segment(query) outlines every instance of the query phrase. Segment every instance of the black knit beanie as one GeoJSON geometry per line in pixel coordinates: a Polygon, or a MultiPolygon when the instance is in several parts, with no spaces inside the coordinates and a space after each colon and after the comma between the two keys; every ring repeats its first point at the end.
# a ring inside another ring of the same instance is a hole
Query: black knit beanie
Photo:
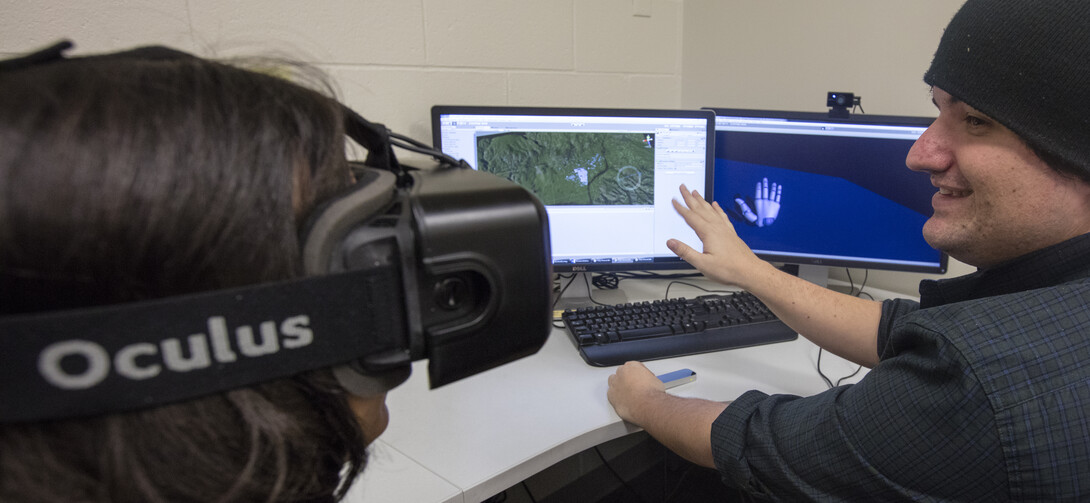
{"type": "Polygon", "coordinates": [[[924,77],[926,83],[941,89],[1006,126],[1039,151],[1070,164],[1082,178],[1090,180],[1090,0],[968,0],[955,15],[944,32],[931,65],[924,77]]]}

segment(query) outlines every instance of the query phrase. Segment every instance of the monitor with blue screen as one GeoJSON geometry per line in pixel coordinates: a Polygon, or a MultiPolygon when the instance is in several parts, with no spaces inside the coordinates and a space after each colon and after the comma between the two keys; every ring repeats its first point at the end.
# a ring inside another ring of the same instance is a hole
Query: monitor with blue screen
{"type": "Polygon", "coordinates": [[[947,256],[929,246],[921,235],[922,226],[931,214],[931,199],[936,190],[931,185],[927,174],[910,171],[904,164],[908,150],[933,119],[920,117],[856,115],[847,119],[832,119],[827,114],[716,108],[714,198],[729,215],[741,238],[761,257],[772,262],[820,267],[816,275],[826,274],[829,266],[935,273],[946,272],[947,256]]]}

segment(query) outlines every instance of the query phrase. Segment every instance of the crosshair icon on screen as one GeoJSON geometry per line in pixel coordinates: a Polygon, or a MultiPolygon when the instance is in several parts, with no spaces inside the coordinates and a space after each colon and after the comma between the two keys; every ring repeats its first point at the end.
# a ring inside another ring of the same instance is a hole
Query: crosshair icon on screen
{"type": "Polygon", "coordinates": [[[641,182],[641,174],[639,170],[632,166],[625,166],[621,168],[616,176],[616,180],[619,186],[624,189],[630,191],[636,190],[639,186],[641,182]]]}

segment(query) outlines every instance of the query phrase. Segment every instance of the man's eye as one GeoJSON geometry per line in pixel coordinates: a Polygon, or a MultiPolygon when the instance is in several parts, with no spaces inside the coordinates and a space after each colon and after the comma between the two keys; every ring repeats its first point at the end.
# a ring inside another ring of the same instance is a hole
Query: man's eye
{"type": "Polygon", "coordinates": [[[971,115],[967,115],[965,119],[966,123],[972,126],[977,127],[982,126],[987,124],[987,121],[985,119],[975,116],[971,115]]]}

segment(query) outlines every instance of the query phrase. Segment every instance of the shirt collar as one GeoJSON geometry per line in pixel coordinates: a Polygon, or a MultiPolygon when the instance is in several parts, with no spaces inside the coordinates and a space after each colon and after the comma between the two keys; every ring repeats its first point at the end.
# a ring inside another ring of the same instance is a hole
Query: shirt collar
{"type": "Polygon", "coordinates": [[[920,307],[925,308],[957,302],[1007,294],[1055,285],[1090,276],[1090,234],[1085,234],[1057,244],[1035,251],[988,269],[981,269],[972,274],[945,280],[923,280],[920,285],[920,307]]]}

